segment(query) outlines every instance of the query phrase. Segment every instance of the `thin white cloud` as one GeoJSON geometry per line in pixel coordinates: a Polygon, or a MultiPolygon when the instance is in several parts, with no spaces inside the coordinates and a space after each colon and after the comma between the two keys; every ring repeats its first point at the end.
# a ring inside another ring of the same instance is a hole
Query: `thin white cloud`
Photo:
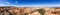
{"type": "Polygon", "coordinates": [[[0,5],[1,6],[18,6],[16,5],[10,5],[2,4],[4,5],[0,5]]]}
{"type": "Polygon", "coordinates": [[[1,4],[4,5],[4,3],[1,4]]]}
{"type": "Polygon", "coordinates": [[[60,7],[60,4],[56,4],[58,5],[22,5],[19,7],[60,7]]]}
{"type": "Polygon", "coordinates": [[[8,2],[6,2],[6,4],[11,4],[8,2]]]}
{"type": "Polygon", "coordinates": [[[17,3],[17,2],[18,1],[14,2],[17,3]]]}

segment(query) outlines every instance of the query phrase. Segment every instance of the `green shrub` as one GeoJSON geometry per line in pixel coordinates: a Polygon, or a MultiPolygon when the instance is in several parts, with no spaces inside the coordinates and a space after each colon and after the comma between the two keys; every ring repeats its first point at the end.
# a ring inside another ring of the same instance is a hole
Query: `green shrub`
{"type": "Polygon", "coordinates": [[[40,14],[43,15],[45,14],[45,10],[43,9],[36,9],[40,12],[38,13],[42,13],[40,14]]]}

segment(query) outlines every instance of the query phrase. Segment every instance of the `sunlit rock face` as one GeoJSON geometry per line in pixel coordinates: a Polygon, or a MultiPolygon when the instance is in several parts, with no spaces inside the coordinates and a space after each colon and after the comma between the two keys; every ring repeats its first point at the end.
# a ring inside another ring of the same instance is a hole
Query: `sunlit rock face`
{"type": "Polygon", "coordinates": [[[28,12],[35,11],[37,9],[38,9],[40,8],[30,7],[25,9],[24,8],[25,12],[30,13],[28,12]]]}
{"type": "Polygon", "coordinates": [[[50,8],[46,8],[43,10],[46,10],[46,14],[44,15],[59,15],[59,11],[60,9],[50,8]]]}
{"type": "Polygon", "coordinates": [[[34,7],[0,7],[0,10],[3,14],[8,15],[26,15],[24,14],[29,15],[42,15],[42,13],[45,15],[59,15],[60,13],[60,8],[51,8],[47,7],[49,8],[44,7],[46,8],[34,7]],[[41,12],[41,10],[42,10],[42,11],[41,12]],[[43,10],[44,10],[44,11],[43,12],[43,10]]]}
{"type": "Polygon", "coordinates": [[[29,15],[42,15],[37,11],[30,14],[26,14],[29,15]]]}
{"type": "MultiPolygon", "coordinates": [[[[7,7],[4,6],[0,7],[1,11],[1,13],[2,13],[5,15],[9,15],[10,12],[12,14],[13,12],[12,13],[12,7],[8,6],[9,7],[5,6],[7,7]],[[10,11],[10,10],[11,10],[11,11],[10,11]]],[[[1,14],[1,15],[2,15],[2,14],[1,14]]]]}
{"type": "Polygon", "coordinates": [[[23,11],[26,13],[30,13],[31,12],[31,8],[27,8],[23,11]]]}
{"type": "MultiPolygon", "coordinates": [[[[50,8],[42,8],[45,10],[45,14],[43,15],[59,15],[59,12],[58,12],[60,9],[50,8]]],[[[39,8],[28,8],[24,10],[26,11],[25,12],[31,14],[26,14],[28,15],[40,15],[42,14],[38,12],[34,12],[32,13],[30,12],[35,11],[37,10],[35,9],[41,9],[39,8]],[[37,14],[37,13],[38,13],[39,14],[37,14]]]]}
{"type": "MultiPolygon", "coordinates": [[[[35,7],[29,7],[29,8],[24,9],[24,11],[25,13],[30,13],[26,15],[35,15],[33,13],[35,13],[35,12],[32,11],[36,11],[36,9],[40,9],[35,7]],[[33,13],[30,12],[33,12],[33,13]]],[[[40,13],[38,12],[36,13],[38,15],[37,13],[40,13]]]]}
{"type": "Polygon", "coordinates": [[[53,8],[52,8],[45,8],[44,10],[46,11],[45,15],[54,15],[50,12],[54,10],[53,8]]]}

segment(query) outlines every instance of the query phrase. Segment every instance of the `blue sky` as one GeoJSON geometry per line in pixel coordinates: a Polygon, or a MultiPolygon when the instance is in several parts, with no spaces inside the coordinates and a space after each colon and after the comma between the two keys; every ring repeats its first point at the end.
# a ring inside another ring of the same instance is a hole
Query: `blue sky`
{"type": "Polygon", "coordinates": [[[59,8],[60,4],[60,0],[0,0],[0,6],[24,6],[28,7],[26,6],[30,7],[31,5],[31,7],[36,6],[47,6],[51,7],[58,6],[59,8]]]}

